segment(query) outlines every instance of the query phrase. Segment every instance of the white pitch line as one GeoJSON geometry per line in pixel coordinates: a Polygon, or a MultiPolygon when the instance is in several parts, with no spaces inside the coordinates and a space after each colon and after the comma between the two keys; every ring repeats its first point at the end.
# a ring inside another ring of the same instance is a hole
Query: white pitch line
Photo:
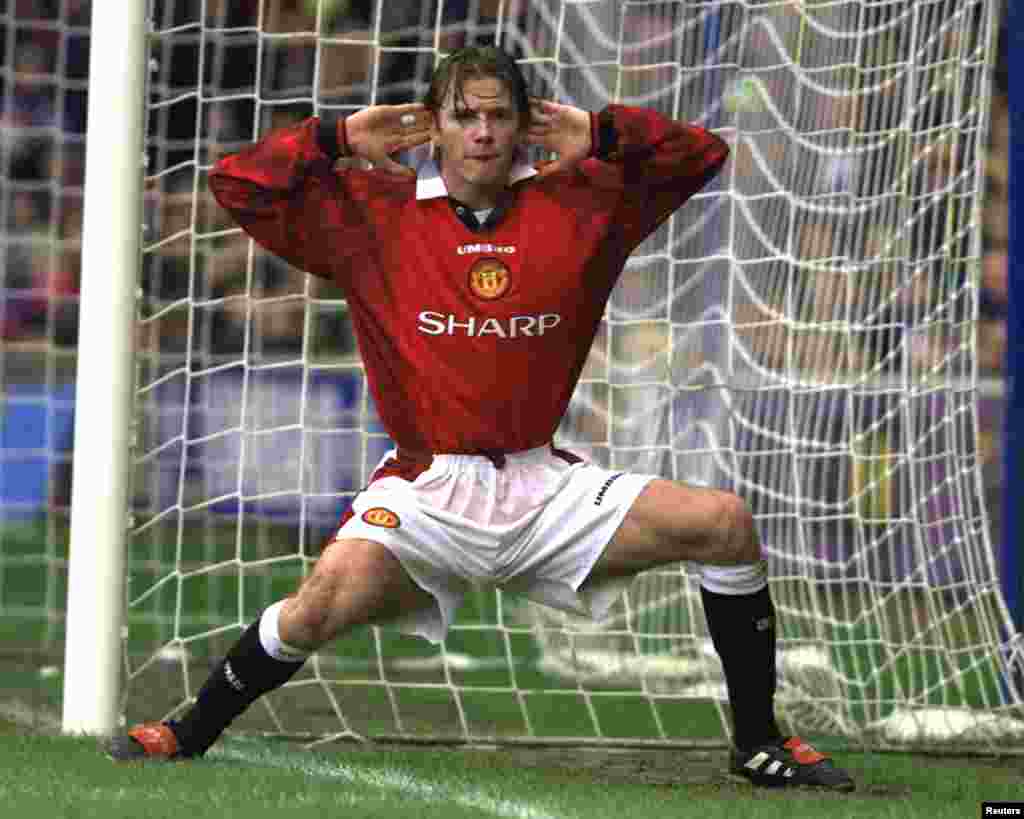
{"type": "Polygon", "coordinates": [[[476,788],[458,788],[442,782],[418,778],[408,771],[394,768],[362,766],[345,763],[326,763],[310,754],[301,760],[292,755],[283,757],[262,747],[258,752],[238,749],[237,745],[240,740],[236,740],[210,754],[214,757],[225,757],[257,765],[267,765],[279,768],[293,769],[314,777],[337,780],[401,792],[428,802],[447,804],[454,803],[508,819],[567,819],[568,814],[553,814],[535,805],[508,799],[495,798],[476,788]]]}

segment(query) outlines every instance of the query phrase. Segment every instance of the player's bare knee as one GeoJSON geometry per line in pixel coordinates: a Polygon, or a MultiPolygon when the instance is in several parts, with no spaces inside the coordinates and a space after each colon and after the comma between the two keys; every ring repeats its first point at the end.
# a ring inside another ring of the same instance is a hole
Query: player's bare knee
{"type": "Polygon", "coordinates": [[[334,601],[337,595],[340,580],[330,568],[318,566],[303,584],[288,610],[287,629],[291,639],[282,634],[285,641],[307,649],[318,648],[333,638],[336,627],[333,616],[334,601]]]}
{"type": "MultiPolygon", "coordinates": [[[[381,548],[358,539],[344,542],[336,541],[318,562],[312,575],[303,583],[298,595],[296,616],[298,629],[306,640],[322,645],[341,635],[348,628],[373,622],[389,613],[395,603],[391,598],[394,590],[391,559],[382,557],[381,548]]],[[[309,642],[301,642],[301,647],[309,647],[309,642]]]]}
{"type": "Polygon", "coordinates": [[[728,562],[734,562],[740,564],[758,562],[761,558],[761,551],[753,515],[747,503],[737,495],[725,491],[717,493],[720,506],[720,531],[728,562]]]}

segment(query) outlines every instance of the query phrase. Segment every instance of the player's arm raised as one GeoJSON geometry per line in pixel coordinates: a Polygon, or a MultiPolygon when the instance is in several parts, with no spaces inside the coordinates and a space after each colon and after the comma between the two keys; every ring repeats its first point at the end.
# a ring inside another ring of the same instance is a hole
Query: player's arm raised
{"type": "Polygon", "coordinates": [[[545,100],[534,100],[531,109],[531,125],[527,133],[527,142],[556,153],[558,158],[541,169],[542,176],[570,170],[590,157],[619,167],[625,194],[618,219],[625,230],[628,242],[637,243],[718,173],[730,153],[727,143],[715,134],[697,125],[673,120],[649,109],[611,104],[597,114],[545,100]]]}
{"type": "Polygon", "coordinates": [[[220,159],[209,174],[209,185],[219,204],[226,209],[240,226],[263,246],[303,270],[318,275],[331,276],[330,263],[332,254],[324,251],[324,237],[327,232],[349,231],[353,245],[368,239],[362,217],[355,200],[345,202],[347,190],[344,180],[339,180],[335,164],[341,159],[353,157],[368,160],[383,171],[402,176],[414,176],[414,172],[393,160],[392,154],[428,142],[430,118],[421,104],[390,106],[373,106],[344,118],[310,118],[294,125],[278,129],[237,153],[220,159]],[[342,219],[326,225],[324,204],[327,199],[336,204],[341,199],[344,205],[342,219]]]}
{"type": "Polygon", "coordinates": [[[594,155],[597,159],[620,167],[625,192],[616,221],[622,225],[625,240],[631,247],[636,246],[661,223],[718,174],[729,156],[729,146],[721,137],[696,124],[677,121],[649,109],[618,105],[610,105],[592,118],[594,155]]]}
{"type": "Polygon", "coordinates": [[[719,170],[729,154],[728,145],[718,136],[697,125],[674,121],[652,110],[612,104],[597,114],[548,100],[534,99],[531,103],[531,123],[527,133],[527,142],[557,154],[557,159],[543,167],[540,175],[548,175],[570,169],[589,157],[627,166],[639,180],[652,187],[670,186],[684,180],[691,185],[703,177],[705,182],[719,170]]]}

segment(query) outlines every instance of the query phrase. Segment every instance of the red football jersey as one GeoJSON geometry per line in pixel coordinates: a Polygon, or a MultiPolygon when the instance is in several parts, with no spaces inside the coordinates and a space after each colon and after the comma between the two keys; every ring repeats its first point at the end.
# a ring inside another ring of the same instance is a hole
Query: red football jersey
{"type": "Polygon", "coordinates": [[[304,271],[336,281],[346,294],[367,376],[382,422],[397,445],[410,451],[459,453],[516,451],[544,445],[552,439],[568,405],[613,288],[632,249],[719,171],[729,152],[726,143],[703,128],[673,121],[646,109],[613,105],[592,119],[597,154],[568,171],[541,178],[522,166],[514,173],[507,199],[481,229],[473,230],[447,195],[440,177],[405,178],[377,170],[338,169],[323,147],[322,124],[316,117],[273,133],[239,153],[220,160],[209,176],[217,200],[258,243],[304,271]]]}

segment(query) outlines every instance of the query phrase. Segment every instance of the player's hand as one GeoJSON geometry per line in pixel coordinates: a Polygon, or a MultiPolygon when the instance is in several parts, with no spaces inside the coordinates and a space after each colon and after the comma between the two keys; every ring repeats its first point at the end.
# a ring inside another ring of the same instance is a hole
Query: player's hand
{"type": "Polygon", "coordinates": [[[393,160],[390,155],[424,144],[430,140],[430,131],[433,120],[431,113],[421,103],[400,105],[376,105],[361,110],[345,119],[346,137],[351,153],[357,157],[371,161],[376,168],[403,175],[414,176],[415,171],[393,160]]]}
{"type": "Polygon", "coordinates": [[[541,169],[540,175],[544,176],[571,168],[590,155],[592,150],[590,113],[584,110],[546,100],[532,99],[531,104],[531,124],[527,133],[527,143],[539,146],[558,155],[557,159],[541,169]]]}

